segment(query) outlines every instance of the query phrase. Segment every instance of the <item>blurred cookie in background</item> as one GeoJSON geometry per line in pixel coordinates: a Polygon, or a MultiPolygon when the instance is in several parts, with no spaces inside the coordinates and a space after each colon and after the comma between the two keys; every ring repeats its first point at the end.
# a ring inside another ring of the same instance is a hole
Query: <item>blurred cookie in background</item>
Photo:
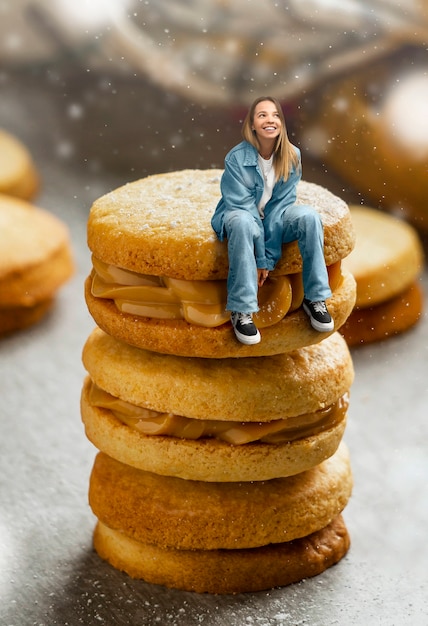
{"type": "Polygon", "coordinates": [[[0,336],[27,327],[39,321],[51,307],[57,290],[70,278],[74,271],[74,265],[68,229],[66,225],[54,215],[27,202],[0,193],[0,336]]]}
{"type": "Polygon", "coordinates": [[[26,200],[33,199],[39,189],[40,183],[39,175],[30,153],[24,144],[17,138],[13,135],[0,128],[0,193],[8,194],[26,200]]]}
{"type": "Polygon", "coordinates": [[[311,154],[358,191],[361,199],[366,203],[389,211],[412,222],[418,230],[428,232],[428,206],[426,200],[428,193],[428,118],[425,105],[428,101],[428,67],[426,59],[415,53],[413,61],[405,64],[397,57],[396,62],[372,64],[350,78],[331,84],[319,94],[316,109],[306,111],[305,142],[311,154]]]}
{"type": "Polygon", "coordinates": [[[382,340],[411,328],[420,319],[423,308],[423,294],[419,279],[423,269],[424,258],[422,245],[414,227],[404,221],[375,209],[350,205],[351,213],[356,233],[356,244],[350,255],[343,260],[343,265],[355,278],[357,285],[357,295],[355,308],[340,330],[349,345],[353,346],[382,340]]]}

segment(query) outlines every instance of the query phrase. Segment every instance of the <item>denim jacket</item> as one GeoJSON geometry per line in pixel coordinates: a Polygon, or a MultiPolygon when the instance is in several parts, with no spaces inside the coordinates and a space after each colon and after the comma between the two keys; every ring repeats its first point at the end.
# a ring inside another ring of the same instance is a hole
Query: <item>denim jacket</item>
{"type": "Polygon", "coordinates": [[[224,218],[227,211],[238,209],[249,211],[265,235],[257,239],[255,254],[257,267],[272,270],[281,256],[281,247],[278,243],[278,237],[272,236],[275,226],[282,217],[286,207],[296,203],[296,188],[301,176],[300,151],[297,147],[293,146],[299,157],[299,167],[291,169],[287,182],[282,178],[275,183],[271,198],[267,203],[264,209],[265,218],[261,219],[258,209],[258,205],[263,192],[264,186],[263,178],[258,163],[258,151],[249,143],[244,141],[232,148],[225,158],[225,166],[220,185],[222,196],[212,217],[211,224],[221,242],[226,236],[224,225],[224,218]]]}

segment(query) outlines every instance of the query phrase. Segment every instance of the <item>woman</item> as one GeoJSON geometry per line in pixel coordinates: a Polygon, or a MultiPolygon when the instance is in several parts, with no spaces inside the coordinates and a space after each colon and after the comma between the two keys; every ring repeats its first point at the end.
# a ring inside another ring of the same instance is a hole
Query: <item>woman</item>
{"type": "Polygon", "coordinates": [[[252,314],[258,310],[258,287],[263,285],[269,273],[275,266],[282,254],[282,244],[297,240],[303,263],[303,280],[304,296],[303,307],[315,329],[322,332],[334,330],[334,323],[324,302],[331,294],[323,252],[323,227],[318,213],[310,206],[296,204],[296,189],[302,174],[300,150],[290,143],[287,135],[284,116],[279,102],[273,97],[261,97],[254,101],[243,123],[242,132],[244,140],[236,146],[226,155],[224,171],[221,182],[221,198],[212,217],[212,226],[220,241],[227,237],[229,264],[227,287],[228,295],[226,309],[231,312],[231,320],[237,340],[249,346],[260,342],[260,334],[253,321],[252,314]]]}

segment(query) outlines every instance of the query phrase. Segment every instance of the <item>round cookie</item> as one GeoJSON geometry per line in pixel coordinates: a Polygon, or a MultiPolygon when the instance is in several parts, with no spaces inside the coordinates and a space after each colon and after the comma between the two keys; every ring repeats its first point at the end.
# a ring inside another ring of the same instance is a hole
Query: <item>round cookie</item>
{"type": "MultiPolygon", "coordinates": [[[[189,280],[209,280],[226,279],[228,271],[227,246],[218,241],[210,223],[213,212],[220,197],[220,182],[222,170],[186,170],[154,175],[128,184],[107,194],[95,201],[91,208],[88,220],[88,246],[95,256],[106,263],[140,273],[189,280]]],[[[302,181],[298,188],[298,202],[312,205],[321,214],[324,230],[326,265],[332,265],[351,252],[355,239],[347,204],[325,189],[315,184],[302,181]]],[[[277,274],[286,274],[301,270],[301,260],[297,244],[284,246],[283,259],[278,263],[277,274]]]]}
{"type": "Polygon", "coordinates": [[[250,548],[293,540],[308,535],[326,526],[345,508],[352,492],[352,478],[347,447],[342,443],[333,456],[317,466],[295,476],[266,481],[222,483],[187,480],[145,472],[121,463],[102,453],[97,455],[92,472],[89,490],[89,502],[95,516],[104,524],[137,540],[164,548],[208,550],[250,548]]]}
{"type": "Polygon", "coordinates": [[[39,188],[39,176],[31,156],[26,147],[15,137],[4,130],[0,129],[0,193],[2,193],[28,200],[34,197],[39,188]]]}
{"type": "Polygon", "coordinates": [[[417,280],[423,268],[423,249],[418,235],[415,229],[406,222],[376,209],[358,206],[350,206],[351,214],[356,234],[356,243],[354,248],[342,263],[352,273],[356,280],[357,286],[356,306],[360,308],[376,305],[400,294],[417,280]]]}
{"type": "MultiPolygon", "coordinates": [[[[320,333],[313,329],[306,314],[300,309],[288,314],[274,325],[260,329],[262,341],[256,345],[250,346],[239,343],[234,336],[230,321],[215,328],[194,325],[181,320],[160,319],[136,316],[118,311],[113,301],[94,297],[90,292],[91,278],[85,283],[85,298],[89,310],[99,327],[120,340],[140,348],[167,354],[216,359],[228,358],[269,356],[283,353],[319,342],[332,333],[320,333]]],[[[335,331],[341,327],[352,312],[355,302],[356,284],[350,272],[344,274],[342,282],[328,302],[328,307],[335,324],[335,331]]]]}
{"type": "Polygon", "coordinates": [[[418,281],[423,268],[424,256],[422,246],[416,230],[409,224],[399,219],[371,208],[352,206],[351,212],[357,236],[355,248],[343,262],[344,267],[353,274],[357,285],[357,293],[355,309],[340,330],[350,346],[377,341],[407,330],[419,320],[423,309],[423,294],[418,281]]]}
{"type": "Polygon", "coordinates": [[[56,291],[72,274],[74,269],[68,229],[64,223],[53,215],[22,200],[0,194],[0,334],[23,328],[39,320],[50,307],[56,291]]]}
{"type": "MultiPolygon", "coordinates": [[[[272,319],[261,324],[262,342],[254,346],[244,346],[235,339],[224,303],[225,285],[228,270],[227,243],[218,241],[210,223],[213,212],[220,196],[221,170],[184,170],[179,172],[155,175],[124,186],[102,197],[93,204],[88,221],[88,244],[93,254],[94,269],[86,283],[85,294],[88,309],[98,325],[113,336],[141,348],[165,353],[210,358],[221,358],[278,354],[320,341],[327,335],[313,330],[306,315],[300,308],[303,293],[300,285],[302,265],[296,241],[284,246],[282,258],[270,279],[271,288],[265,310],[275,310],[272,319]]],[[[312,204],[320,214],[324,225],[325,256],[330,275],[333,295],[328,304],[337,329],[343,324],[353,307],[355,299],[355,284],[350,274],[341,275],[340,262],[354,246],[354,234],[348,208],[344,202],[323,188],[307,182],[300,182],[298,190],[298,202],[312,204]]],[[[259,297],[268,290],[263,286],[259,297]]]]}
{"type": "Polygon", "coordinates": [[[117,460],[147,471],[189,479],[211,481],[241,481],[262,480],[295,474],[318,464],[335,452],[345,429],[348,392],[353,380],[353,365],[346,342],[337,332],[318,344],[290,353],[257,359],[213,360],[177,357],[140,350],[116,340],[99,329],[94,329],[83,349],[83,362],[93,380],[88,377],[82,390],[81,413],[87,436],[95,446],[117,460]],[[203,421],[209,426],[212,420],[220,420],[233,433],[238,429],[261,428],[279,425],[285,429],[284,438],[267,443],[259,436],[241,445],[216,437],[185,438],[187,433],[147,434],[138,429],[138,425],[110,410],[109,405],[92,401],[91,390],[94,384],[115,398],[130,404],[134,410],[140,407],[153,411],[192,418],[193,422],[203,421]]]}
{"type": "Polygon", "coordinates": [[[350,389],[354,375],[351,357],[346,343],[338,333],[331,335],[322,342],[293,352],[257,359],[247,358],[221,360],[183,357],[161,354],[139,349],[116,340],[96,327],[89,336],[84,346],[82,354],[83,363],[93,382],[107,392],[127,402],[161,412],[169,412],[197,419],[262,422],[293,417],[320,410],[334,403],[350,389]]]}
{"type": "Polygon", "coordinates": [[[303,538],[288,542],[256,548],[232,550],[185,550],[165,549],[152,545],[139,542],[98,522],[94,534],[94,546],[99,556],[118,569],[124,571],[133,578],[143,579],[147,582],[199,593],[230,594],[261,591],[270,588],[288,585],[319,574],[335,564],[346,555],[350,545],[350,539],[343,519],[340,515],[323,529],[303,538]]]}
{"type": "Polygon", "coordinates": [[[49,312],[53,305],[54,301],[53,299],[48,299],[32,306],[22,307],[8,307],[2,308],[0,303],[0,336],[8,334],[18,330],[22,330],[28,327],[36,324],[49,312]]]}
{"type": "Polygon", "coordinates": [[[86,386],[83,390],[81,407],[86,436],[97,448],[117,459],[134,467],[168,476],[174,476],[190,480],[213,481],[249,481],[268,480],[276,477],[293,475],[311,468],[333,454],[342,439],[346,424],[346,417],[323,431],[312,436],[308,435],[292,441],[279,444],[248,443],[243,446],[232,445],[216,439],[189,440],[166,436],[150,437],[128,427],[106,410],[94,408],[89,404],[86,386]]]}

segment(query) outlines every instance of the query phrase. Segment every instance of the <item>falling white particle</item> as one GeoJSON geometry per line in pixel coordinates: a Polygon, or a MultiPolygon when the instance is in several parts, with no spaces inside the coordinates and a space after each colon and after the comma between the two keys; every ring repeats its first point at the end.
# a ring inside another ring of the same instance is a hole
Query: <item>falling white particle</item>
{"type": "Polygon", "coordinates": [[[73,119],[81,119],[83,116],[83,107],[76,103],[72,103],[68,108],[67,112],[70,118],[73,119]]]}
{"type": "Polygon", "coordinates": [[[71,143],[67,141],[63,141],[58,143],[56,147],[56,151],[59,157],[65,159],[71,157],[74,152],[74,147],[71,143]]]}

